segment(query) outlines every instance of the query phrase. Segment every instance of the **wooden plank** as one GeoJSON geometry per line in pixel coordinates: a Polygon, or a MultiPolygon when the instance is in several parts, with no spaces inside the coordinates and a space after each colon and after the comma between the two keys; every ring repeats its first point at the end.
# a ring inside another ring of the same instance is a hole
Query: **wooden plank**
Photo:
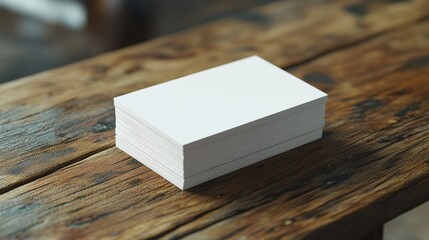
{"type": "Polygon", "coordinates": [[[339,48],[346,47],[374,36],[388,30],[426,17],[429,13],[428,1],[423,0],[403,1],[370,1],[362,3],[354,1],[328,1],[306,0],[304,1],[287,1],[275,3],[175,35],[165,37],[93,59],[5,84],[0,87],[0,139],[2,143],[0,147],[0,193],[4,192],[51,173],[62,167],[85,158],[114,145],[113,136],[114,121],[112,99],[115,96],[247,56],[257,54],[283,67],[304,62],[339,48]]]}
{"type": "Polygon", "coordinates": [[[366,42],[337,51],[291,69],[296,74],[329,93],[326,134],[322,139],[227,175],[187,191],[181,191],[145,167],[115,148],[108,149],[44,177],[0,195],[0,238],[25,238],[29,236],[36,238],[83,238],[87,239],[114,238],[132,239],[136,238],[233,239],[242,237],[252,239],[270,238],[303,239],[360,239],[388,220],[429,199],[429,150],[426,144],[429,140],[429,104],[428,65],[429,19],[387,33],[379,35],[366,42]]]}

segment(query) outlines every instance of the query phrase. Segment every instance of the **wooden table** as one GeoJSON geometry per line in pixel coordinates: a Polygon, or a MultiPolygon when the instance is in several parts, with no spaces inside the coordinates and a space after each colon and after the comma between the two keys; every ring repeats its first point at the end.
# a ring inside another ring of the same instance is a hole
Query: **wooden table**
{"type": "Polygon", "coordinates": [[[246,11],[212,23],[75,64],[0,85],[0,238],[74,238],[97,239],[103,238],[228,239],[379,239],[384,223],[429,199],[429,0],[328,1],[312,0],[290,1],[277,2],[246,11]],[[115,147],[113,97],[254,54],[262,56],[329,94],[324,137],[317,141],[279,155],[186,191],[181,191],[153,172],[115,147]]]}

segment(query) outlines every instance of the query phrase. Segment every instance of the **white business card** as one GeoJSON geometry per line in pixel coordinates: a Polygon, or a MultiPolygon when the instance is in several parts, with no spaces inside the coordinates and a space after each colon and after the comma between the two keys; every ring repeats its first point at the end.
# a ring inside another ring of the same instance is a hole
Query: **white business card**
{"type": "Polygon", "coordinates": [[[120,96],[114,99],[116,105],[127,110],[146,123],[183,146],[217,134],[226,131],[257,121],[278,113],[290,111],[297,109],[304,104],[319,100],[326,100],[326,94],[265,60],[257,56],[253,56],[183,77],[164,83],[120,96]]]}

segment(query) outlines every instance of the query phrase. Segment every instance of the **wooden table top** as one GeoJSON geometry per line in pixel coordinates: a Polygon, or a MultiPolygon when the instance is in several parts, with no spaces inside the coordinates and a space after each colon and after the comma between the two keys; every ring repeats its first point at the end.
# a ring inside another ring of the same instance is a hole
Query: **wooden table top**
{"type": "Polygon", "coordinates": [[[236,239],[284,238],[289,239],[358,239],[389,220],[429,199],[429,0],[328,1],[303,0],[277,2],[233,15],[215,22],[71,65],[0,85],[0,238],[82,238],[89,239],[112,238],[133,239],[137,238],[236,239]],[[241,58],[256,54],[280,66],[329,94],[324,135],[321,139],[185,191],[180,190],[115,147],[113,97],[241,58]]]}

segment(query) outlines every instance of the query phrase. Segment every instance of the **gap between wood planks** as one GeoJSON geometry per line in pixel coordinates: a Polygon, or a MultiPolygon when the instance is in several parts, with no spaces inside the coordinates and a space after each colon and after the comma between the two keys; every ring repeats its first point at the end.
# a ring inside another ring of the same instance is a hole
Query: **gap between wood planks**
{"type": "MultiPolygon", "coordinates": [[[[362,44],[382,36],[388,33],[396,31],[405,27],[413,25],[417,23],[425,21],[429,19],[429,15],[417,19],[414,21],[398,25],[381,31],[370,35],[362,39],[359,39],[355,41],[341,45],[333,47],[306,59],[286,66],[280,66],[285,70],[289,71],[294,69],[330,54],[336,52],[348,49],[362,44]]],[[[108,150],[116,146],[115,145],[111,145],[90,152],[58,165],[38,174],[23,180],[17,182],[6,187],[0,189],[0,195],[27,184],[38,179],[49,175],[63,168],[76,163],[84,160],[92,156],[108,150]]],[[[396,69],[391,72],[397,71],[396,69]]]]}
{"type": "Polygon", "coordinates": [[[92,151],[68,161],[46,170],[47,171],[41,172],[41,173],[28,178],[17,182],[1,189],[0,190],[0,195],[8,192],[16,188],[20,187],[38,179],[47,176],[75,163],[82,161],[90,157],[105,151],[116,146],[112,145],[112,146],[108,146],[92,151]]]}
{"type": "Polygon", "coordinates": [[[321,52],[309,58],[287,66],[281,68],[284,70],[289,71],[290,71],[301,66],[323,57],[330,54],[331,53],[348,49],[361,44],[362,43],[375,39],[385,34],[396,31],[396,30],[409,26],[413,25],[417,23],[423,22],[429,19],[429,15],[417,19],[413,22],[404,23],[372,34],[364,38],[360,39],[358,39],[355,41],[334,47],[321,52]]]}

